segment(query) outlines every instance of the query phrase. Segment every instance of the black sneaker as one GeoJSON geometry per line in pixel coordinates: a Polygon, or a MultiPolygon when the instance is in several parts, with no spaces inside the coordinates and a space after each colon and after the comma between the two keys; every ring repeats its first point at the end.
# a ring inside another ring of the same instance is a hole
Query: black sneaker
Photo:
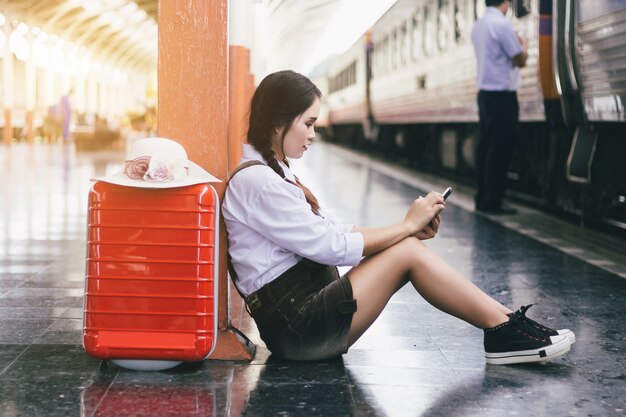
{"type": "Polygon", "coordinates": [[[486,361],[488,364],[501,365],[518,363],[541,362],[560,356],[569,351],[571,344],[568,338],[564,335],[549,336],[532,325],[518,315],[512,314],[509,321],[492,328],[484,330],[484,344],[486,361]]]}
{"type": "Polygon", "coordinates": [[[569,339],[572,345],[575,341],[575,335],[572,331],[568,329],[564,329],[556,330],[543,325],[531,319],[526,316],[526,311],[534,304],[528,304],[530,305],[523,306],[513,313],[507,314],[510,318],[513,314],[518,316],[549,336],[553,336],[564,335],[569,339]]]}

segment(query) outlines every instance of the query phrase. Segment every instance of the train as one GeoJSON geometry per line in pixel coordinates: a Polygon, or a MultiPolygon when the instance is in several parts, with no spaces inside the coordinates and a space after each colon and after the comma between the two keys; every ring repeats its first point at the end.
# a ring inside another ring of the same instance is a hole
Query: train
{"type": "MultiPolygon", "coordinates": [[[[518,93],[520,112],[519,135],[507,179],[509,197],[577,220],[584,224],[602,224],[619,231],[626,230],[626,69],[626,0],[513,0],[509,18],[517,32],[528,39],[527,65],[521,69],[521,81],[518,93]]],[[[399,0],[348,49],[334,58],[316,77],[324,93],[320,119],[322,135],[326,140],[367,152],[378,157],[468,183],[473,182],[474,146],[478,123],[476,64],[471,38],[472,25],[486,10],[485,0],[399,0]]]]}

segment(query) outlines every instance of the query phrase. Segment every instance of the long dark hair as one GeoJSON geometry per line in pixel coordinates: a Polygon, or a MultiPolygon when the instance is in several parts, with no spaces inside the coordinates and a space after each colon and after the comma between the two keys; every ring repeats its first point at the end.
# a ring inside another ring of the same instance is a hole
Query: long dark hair
{"type": "MultiPolygon", "coordinates": [[[[249,125],[247,136],[247,142],[253,146],[263,157],[269,166],[279,175],[285,179],[285,175],[283,170],[276,159],[272,146],[272,135],[275,128],[283,128],[281,139],[281,147],[286,135],[296,118],[302,114],[314,103],[315,99],[321,97],[321,91],[305,76],[289,70],[272,73],[264,78],[256,89],[251,101],[249,125]]],[[[306,200],[315,214],[319,214],[320,205],[310,190],[296,179],[295,185],[301,188],[305,194],[306,200]]],[[[284,155],[282,162],[289,166],[289,162],[284,155]]]]}

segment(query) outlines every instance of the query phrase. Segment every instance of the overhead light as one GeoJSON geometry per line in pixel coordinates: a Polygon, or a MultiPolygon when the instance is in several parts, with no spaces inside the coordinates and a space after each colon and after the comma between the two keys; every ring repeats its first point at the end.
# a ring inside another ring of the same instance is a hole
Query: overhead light
{"type": "Polygon", "coordinates": [[[13,31],[13,32],[9,38],[9,45],[10,51],[14,53],[17,58],[23,61],[27,61],[29,54],[29,45],[24,36],[24,34],[28,32],[28,26],[24,25],[27,28],[25,33],[23,26],[22,29],[13,31]]]}
{"type": "Polygon", "coordinates": [[[16,31],[22,35],[25,35],[29,32],[29,28],[25,23],[21,22],[17,25],[16,31]]]}
{"type": "Polygon", "coordinates": [[[129,2],[121,7],[119,10],[119,13],[128,16],[138,9],[138,8],[137,4],[133,2],[129,2]]]}
{"type": "Polygon", "coordinates": [[[84,9],[95,14],[101,13],[102,9],[102,2],[98,0],[84,0],[81,4],[84,9]]]}

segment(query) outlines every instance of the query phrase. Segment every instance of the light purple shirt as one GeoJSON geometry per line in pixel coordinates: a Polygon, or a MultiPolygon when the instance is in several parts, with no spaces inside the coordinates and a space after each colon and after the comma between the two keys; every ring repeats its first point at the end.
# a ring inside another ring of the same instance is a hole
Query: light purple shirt
{"type": "MultiPolygon", "coordinates": [[[[238,172],[228,186],[222,206],[222,210],[228,234],[230,256],[238,279],[235,283],[240,291],[246,296],[256,291],[296,264],[304,257],[322,264],[340,266],[352,266],[361,262],[364,245],[362,233],[351,233],[353,225],[336,223],[323,211],[321,217],[313,213],[301,189],[287,182],[265,165],[255,165],[238,172]]],[[[251,145],[245,144],[241,163],[251,160],[264,161],[262,157],[251,145]]],[[[284,164],[280,163],[288,179],[294,180],[294,175],[284,164]]]]}
{"type": "Polygon", "coordinates": [[[513,64],[512,58],[522,53],[522,47],[511,24],[503,14],[496,8],[488,7],[483,17],[476,21],[472,30],[471,37],[477,61],[477,82],[479,90],[496,91],[516,91],[519,85],[520,76],[518,67],[513,64]]]}

